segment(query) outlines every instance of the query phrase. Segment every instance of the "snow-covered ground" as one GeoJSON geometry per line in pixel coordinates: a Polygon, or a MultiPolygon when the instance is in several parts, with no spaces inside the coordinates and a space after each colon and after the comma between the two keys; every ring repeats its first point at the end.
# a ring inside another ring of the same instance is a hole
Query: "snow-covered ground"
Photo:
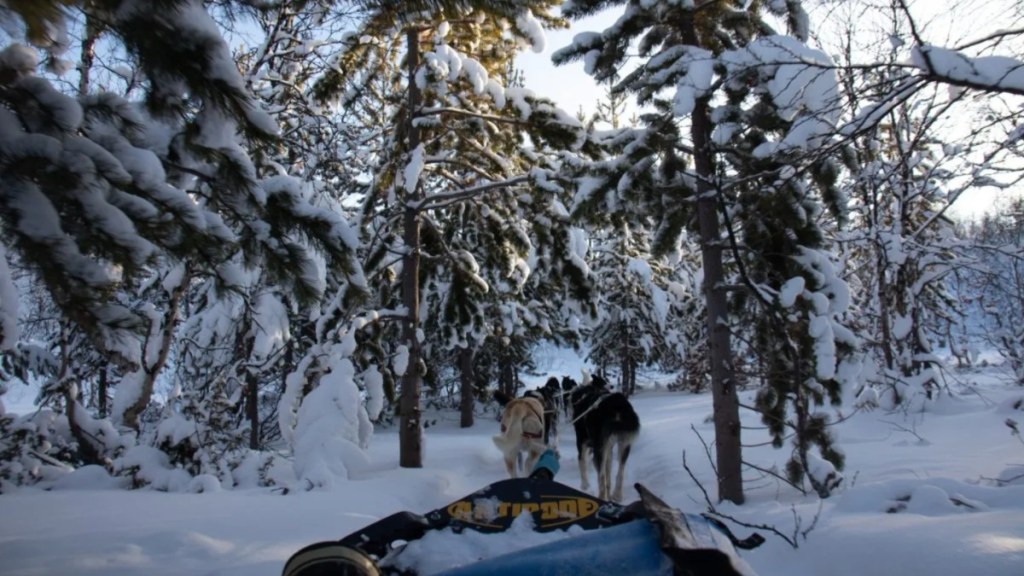
{"type": "MultiPolygon", "coordinates": [[[[749,477],[747,505],[721,505],[720,511],[754,524],[767,524],[798,540],[798,550],[764,529],[768,543],[742,555],[760,576],[968,575],[1017,576],[1024,574],[1024,481],[998,488],[987,478],[1024,474],[1024,444],[1005,423],[1010,418],[1024,423],[1024,407],[1014,407],[1024,394],[993,369],[956,374],[955,397],[942,399],[924,413],[871,411],[856,414],[838,427],[840,443],[848,458],[843,489],[820,506],[816,499],[800,495],[774,479],[749,477]]],[[[444,505],[505,476],[500,454],[489,439],[499,428],[491,414],[482,414],[472,429],[459,429],[457,414],[435,414],[437,422],[426,430],[425,466],[421,469],[398,468],[398,441],[395,429],[378,429],[369,450],[370,466],[330,491],[280,493],[269,489],[180,494],[115,489],[99,470],[82,470],[51,491],[24,489],[0,497],[0,575],[278,575],[290,553],[311,542],[339,538],[379,518],[400,510],[423,512],[444,505]]],[[[628,467],[627,484],[641,482],[677,508],[700,512],[706,507],[701,491],[683,469],[682,456],[711,492],[715,483],[702,445],[691,425],[707,440],[712,437],[710,396],[668,392],[650,382],[633,400],[644,426],[628,467]]],[[[561,425],[562,468],[556,480],[578,487],[580,481],[571,426],[561,425]]],[[[543,359],[550,374],[578,374],[579,360],[552,351],[543,359]]],[[[745,458],[765,466],[784,461],[785,452],[762,446],[746,449],[745,458]]],[[[760,445],[767,437],[762,430],[747,429],[744,441],[760,445]]],[[[732,526],[741,538],[751,529],[732,526]]],[[[745,424],[759,425],[753,416],[745,424]]]]}

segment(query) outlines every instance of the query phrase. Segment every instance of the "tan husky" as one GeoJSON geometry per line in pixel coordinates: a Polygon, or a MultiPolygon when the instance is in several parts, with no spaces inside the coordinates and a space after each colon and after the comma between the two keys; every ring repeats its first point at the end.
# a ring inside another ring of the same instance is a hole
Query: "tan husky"
{"type": "Polygon", "coordinates": [[[521,452],[527,452],[527,458],[521,471],[523,476],[528,476],[539,458],[547,448],[543,440],[544,430],[544,407],[536,398],[522,397],[513,399],[505,405],[501,423],[501,434],[493,437],[493,441],[503,454],[507,472],[512,479],[518,477],[517,470],[521,452]]]}

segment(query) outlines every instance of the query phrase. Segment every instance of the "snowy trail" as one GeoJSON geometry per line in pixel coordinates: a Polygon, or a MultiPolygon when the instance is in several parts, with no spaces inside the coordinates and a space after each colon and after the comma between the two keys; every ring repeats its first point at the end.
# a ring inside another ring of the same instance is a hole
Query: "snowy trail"
{"type": "MultiPolygon", "coordinates": [[[[277,576],[290,553],[311,542],[338,538],[397,510],[429,511],[504,477],[500,454],[490,442],[499,425],[491,415],[481,415],[473,428],[462,430],[450,413],[426,430],[425,468],[415,470],[398,468],[398,440],[394,430],[378,430],[369,449],[370,465],[334,490],[285,494],[270,490],[242,490],[195,494],[116,490],[83,470],[67,489],[46,492],[26,488],[0,498],[0,575],[216,575],[277,576]]],[[[898,574],[1020,576],[1024,561],[1024,485],[995,488],[972,483],[982,477],[995,477],[1010,464],[1024,462],[1024,445],[1009,434],[1003,420],[1024,415],[1009,404],[1024,391],[993,382],[985,388],[986,401],[972,395],[942,402],[925,415],[873,412],[858,414],[839,427],[840,444],[847,453],[847,488],[824,503],[810,540],[794,551],[780,539],[766,533],[768,543],[742,555],[761,576],[853,576],[898,574]],[[905,509],[893,515],[885,511],[902,501],[905,509]],[[951,504],[950,497],[958,497],[975,508],[951,504]]],[[[690,426],[711,439],[710,396],[646,390],[633,398],[643,426],[626,473],[626,500],[636,498],[630,486],[639,480],[672,505],[692,511],[704,510],[703,496],[682,468],[683,449],[694,472],[713,496],[714,480],[702,446],[690,426]]],[[[722,505],[721,510],[752,522],[776,525],[784,534],[793,532],[795,512],[807,528],[819,509],[816,499],[801,496],[773,479],[748,483],[748,503],[741,507],[722,505]]],[[[560,427],[561,470],[557,480],[579,488],[574,434],[565,421],[560,427]]],[[[761,447],[747,449],[744,456],[764,466],[782,462],[785,452],[761,447]]],[[[757,443],[764,434],[752,428],[744,438],[757,443]]],[[[751,530],[737,526],[737,534],[746,535],[751,530]]]]}

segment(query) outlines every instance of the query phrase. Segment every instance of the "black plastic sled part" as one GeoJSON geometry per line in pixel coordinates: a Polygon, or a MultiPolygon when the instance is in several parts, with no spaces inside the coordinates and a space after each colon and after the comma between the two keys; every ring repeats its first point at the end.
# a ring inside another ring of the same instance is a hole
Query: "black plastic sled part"
{"type": "MultiPolygon", "coordinates": [[[[635,487],[640,495],[642,506],[648,518],[656,526],[660,539],[660,546],[663,553],[672,559],[674,567],[673,574],[677,576],[744,576],[745,572],[737,565],[739,561],[733,547],[739,541],[726,526],[703,515],[688,514],[671,507],[641,484],[637,483],[635,487]]],[[[758,533],[748,539],[752,542],[760,540],[755,546],[765,541],[758,533]]]]}
{"type": "MultiPolygon", "coordinates": [[[[659,556],[658,549],[667,559],[656,573],[692,576],[751,576],[751,570],[742,571],[736,567],[742,563],[733,545],[739,541],[723,526],[700,515],[683,513],[671,507],[640,484],[635,485],[642,499],[628,505],[605,501],[555,481],[533,477],[498,481],[424,515],[407,512],[393,514],[335,541],[314,544],[297,551],[285,565],[283,576],[374,576],[397,573],[378,562],[408,542],[420,539],[430,531],[448,528],[457,534],[466,529],[484,533],[504,533],[524,511],[532,514],[534,531],[543,532],[578,527],[587,532],[619,526],[640,520],[654,527],[654,531],[644,531],[641,539],[649,541],[658,538],[658,546],[651,545],[644,554],[659,556]]],[[[601,547],[615,551],[614,543],[602,542],[601,547]]],[[[530,548],[516,554],[529,556],[530,548]]],[[[627,528],[629,534],[638,534],[637,529],[627,528]]],[[[572,547],[572,538],[561,541],[572,547]]],[[[578,574],[592,573],[581,567],[578,574]]],[[[543,566],[544,558],[535,560],[543,566]]],[[[655,557],[654,565],[661,565],[655,557]]]]}

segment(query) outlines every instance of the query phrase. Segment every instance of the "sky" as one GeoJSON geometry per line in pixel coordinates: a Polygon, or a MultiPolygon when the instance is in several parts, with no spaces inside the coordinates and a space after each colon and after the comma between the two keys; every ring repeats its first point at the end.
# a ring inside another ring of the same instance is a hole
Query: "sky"
{"type": "MultiPolygon", "coordinates": [[[[1024,445],[1003,422],[1011,417],[1024,423],[1024,411],[1012,405],[1024,397],[1024,391],[995,365],[945,374],[953,395],[943,397],[926,411],[873,409],[852,414],[835,428],[847,460],[842,488],[825,502],[799,493],[775,479],[747,471],[744,506],[719,505],[718,510],[749,524],[767,525],[798,540],[797,550],[766,529],[756,529],[768,540],[762,547],[739,554],[758,576],[966,576],[1020,576],[1024,560],[1024,480],[999,488],[987,479],[1024,475],[1024,445]]],[[[278,576],[288,556],[309,543],[340,538],[392,513],[404,510],[422,513],[448,504],[506,476],[500,453],[490,440],[500,427],[494,414],[479,411],[475,427],[459,429],[457,413],[428,412],[423,469],[398,468],[398,441],[395,429],[378,427],[368,449],[366,464],[331,489],[289,492],[265,488],[220,490],[210,485],[204,494],[120,490],[99,468],[84,468],[47,488],[21,488],[0,498],[0,576],[181,576],[278,576]]],[[[640,373],[640,391],[632,400],[643,425],[626,470],[626,487],[639,481],[671,506],[691,513],[707,509],[702,492],[683,467],[683,456],[702,487],[714,494],[714,477],[697,434],[712,438],[711,395],[665,391],[671,376],[640,373]]],[[[435,571],[522,546],[523,537],[439,534],[407,551],[415,565],[435,571]]],[[[585,364],[571,351],[552,348],[538,352],[539,375],[524,376],[529,386],[538,386],[550,375],[577,374],[585,364]]],[[[749,413],[744,415],[745,459],[766,468],[783,461],[787,452],[764,445],[766,435],[749,413]]],[[[573,431],[563,419],[558,430],[562,467],[555,479],[578,490],[580,482],[573,431]]],[[[756,530],[731,523],[730,527],[741,539],[756,530]]],[[[626,503],[637,500],[636,493],[627,488],[626,503]]],[[[751,391],[741,393],[742,402],[752,403],[751,391]]]]}
{"type": "Polygon", "coordinates": [[[597,85],[590,76],[585,74],[582,61],[576,61],[556,67],[551,61],[551,56],[554,52],[571,44],[575,35],[587,31],[601,31],[614,22],[618,15],[613,11],[606,12],[571,23],[571,28],[565,30],[545,31],[546,43],[543,52],[524,51],[516,60],[516,64],[522,71],[525,77],[526,86],[555,101],[565,110],[574,114],[581,108],[589,114],[595,110],[596,104],[604,95],[605,89],[597,85]]]}
{"type": "MultiPolygon", "coordinates": [[[[565,110],[573,114],[582,109],[586,114],[592,114],[598,101],[604,97],[606,88],[598,85],[585,73],[581,60],[555,67],[550,58],[554,52],[571,44],[574,36],[582,32],[601,31],[613,24],[621,13],[621,8],[616,8],[571,23],[568,30],[546,31],[546,46],[542,52],[525,51],[516,61],[525,76],[526,86],[541,95],[553,99],[565,110]]],[[[962,2],[950,0],[919,0],[908,2],[920,25],[923,39],[938,45],[953,45],[965,38],[977,38],[997,28],[1006,21],[1008,0],[976,0],[972,2],[962,2]]],[[[998,210],[1001,202],[1016,193],[992,188],[980,188],[963,195],[951,208],[949,214],[960,219],[970,220],[998,210]]],[[[804,2],[810,11],[812,2],[804,2]]]]}

